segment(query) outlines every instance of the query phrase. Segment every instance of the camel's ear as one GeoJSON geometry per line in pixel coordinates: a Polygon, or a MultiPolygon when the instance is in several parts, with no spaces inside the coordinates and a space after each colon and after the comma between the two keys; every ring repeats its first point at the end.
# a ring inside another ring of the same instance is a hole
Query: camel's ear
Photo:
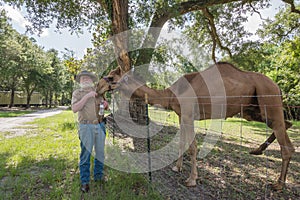
{"type": "Polygon", "coordinates": [[[122,71],[120,66],[119,65],[116,69],[116,74],[121,75],[121,73],[122,71]]]}
{"type": "Polygon", "coordinates": [[[109,75],[121,75],[121,68],[119,65],[118,67],[110,72],[109,75]]]}
{"type": "Polygon", "coordinates": [[[116,73],[121,76],[122,76],[127,72],[125,71],[119,66],[118,66],[116,70],[118,71],[116,73]]]}
{"type": "Polygon", "coordinates": [[[114,69],[109,72],[108,76],[112,76],[120,74],[121,70],[119,66],[118,67],[114,69]]]}

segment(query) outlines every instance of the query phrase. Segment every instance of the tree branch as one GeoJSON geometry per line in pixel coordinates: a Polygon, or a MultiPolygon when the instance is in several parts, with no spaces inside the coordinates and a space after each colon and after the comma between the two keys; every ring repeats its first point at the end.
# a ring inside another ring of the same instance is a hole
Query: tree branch
{"type": "Polygon", "coordinates": [[[213,44],[212,49],[212,58],[215,64],[217,62],[216,59],[215,53],[216,47],[217,43],[216,45],[216,39],[215,41],[214,36],[211,30],[210,31],[209,23],[206,23],[205,26],[211,36],[213,44]]]}
{"type": "Polygon", "coordinates": [[[290,36],[288,35],[290,34],[296,29],[299,27],[291,27],[290,31],[289,29],[285,34],[282,34],[278,32],[276,32],[276,35],[281,38],[286,37],[290,36]]]}
{"type": "MultiPolygon", "coordinates": [[[[221,41],[218,35],[216,27],[214,21],[214,16],[209,12],[208,8],[201,9],[202,11],[202,12],[208,21],[209,29],[210,34],[212,38],[214,46],[213,51],[215,51],[216,43],[220,48],[221,49],[227,51],[227,52],[231,58],[232,56],[232,54],[229,48],[222,45],[221,41]]],[[[215,56],[215,52],[213,52],[213,58],[216,63],[215,56]]]]}
{"type": "Polygon", "coordinates": [[[151,22],[150,27],[158,29],[152,30],[150,29],[143,43],[140,53],[141,56],[139,56],[136,62],[136,66],[137,66],[150,63],[154,49],[151,47],[154,47],[158,38],[160,34],[161,29],[164,25],[169,19],[183,15],[190,12],[200,10],[210,6],[229,3],[232,2],[237,2],[242,0],[191,0],[189,1],[180,3],[171,7],[163,7],[157,10],[156,11],[151,22]],[[147,51],[147,55],[143,52],[143,51],[147,51]]]}
{"type": "Polygon", "coordinates": [[[300,14],[300,10],[296,9],[296,7],[293,0],[281,0],[284,2],[288,4],[290,4],[291,8],[291,12],[297,13],[300,14]]]}
{"type": "Polygon", "coordinates": [[[266,20],[264,19],[263,18],[260,12],[256,10],[252,4],[251,3],[250,1],[249,4],[253,11],[259,15],[261,20],[266,20]]]}
{"type": "Polygon", "coordinates": [[[192,1],[183,2],[178,4],[171,7],[166,8],[164,7],[156,11],[151,24],[150,27],[162,27],[169,19],[194,11],[198,10],[215,5],[224,4],[232,2],[237,2],[242,0],[193,0],[195,1],[190,0],[192,1]]]}
{"type": "Polygon", "coordinates": [[[111,13],[109,11],[109,7],[107,2],[104,0],[97,0],[97,1],[106,12],[107,13],[111,13]]]}

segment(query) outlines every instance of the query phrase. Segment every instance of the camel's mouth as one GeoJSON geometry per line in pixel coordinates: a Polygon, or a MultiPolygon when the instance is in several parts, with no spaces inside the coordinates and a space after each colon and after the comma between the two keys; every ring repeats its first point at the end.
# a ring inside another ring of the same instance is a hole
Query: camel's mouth
{"type": "Polygon", "coordinates": [[[123,89],[125,88],[120,86],[127,86],[128,88],[129,82],[129,77],[126,75],[124,76],[120,79],[116,81],[114,78],[115,77],[105,77],[103,78],[106,82],[108,85],[108,91],[112,91],[119,90],[122,88],[123,89]]]}
{"type": "Polygon", "coordinates": [[[109,76],[105,76],[107,77],[103,77],[103,81],[104,79],[105,81],[108,86],[108,87],[107,91],[111,91],[116,89],[117,87],[118,89],[118,84],[119,86],[118,82],[114,81],[114,78],[109,76]]]}

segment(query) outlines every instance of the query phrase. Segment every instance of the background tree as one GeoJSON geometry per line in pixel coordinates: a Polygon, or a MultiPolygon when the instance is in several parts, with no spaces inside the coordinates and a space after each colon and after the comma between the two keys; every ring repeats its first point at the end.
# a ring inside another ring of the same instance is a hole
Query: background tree
{"type": "Polygon", "coordinates": [[[34,40],[24,35],[20,34],[11,27],[4,11],[2,10],[0,35],[1,39],[0,46],[0,62],[1,73],[0,77],[2,90],[10,90],[11,94],[9,107],[14,106],[14,98],[16,90],[22,90],[26,92],[27,102],[27,107],[29,107],[31,95],[32,95],[34,91],[39,91],[42,86],[52,93],[52,91],[59,92],[59,80],[61,80],[58,75],[58,71],[61,61],[57,57],[58,53],[52,55],[51,53],[46,54],[42,48],[35,44],[34,40]]]}
{"type": "MultiPolygon", "coordinates": [[[[28,18],[32,23],[32,29],[40,31],[44,28],[48,28],[53,21],[53,18],[56,19],[56,25],[57,29],[69,27],[71,31],[81,31],[83,26],[87,26],[96,30],[102,41],[113,35],[126,31],[133,28],[144,27],[155,27],[162,28],[168,21],[172,28],[178,27],[187,29],[191,28],[195,30],[201,29],[200,34],[202,38],[209,35],[211,39],[212,54],[214,59],[216,49],[224,50],[230,55],[233,48],[240,42],[238,38],[244,34],[246,34],[241,25],[247,18],[242,14],[249,10],[254,14],[259,9],[269,7],[269,0],[255,1],[227,0],[205,1],[207,0],[185,1],[172,0],[168,1],[151,1],[141,0],[137,1],[119,0],[113,0],[105,1],[101,0],[95,1],[62,1],[58,0],[54,1],[36,1],[26,0],[22,1],[6,0],[4,2],[20,7],[25,6],[28,12],[28,18]],[[190,22],[189,26],[186,22],[190,22]],[[95,29],[98,25],[99,29],[95,29]]],[[[128,45],[126,40],[122,40],[122,38],[115,37],[115,52],[117,55],[117,62],[125,72],[131,68],[133,61],[130,56],[126,51],[128,45]]],[[[145,49],[139,53],[139,57],[135,61],[135,67],[145,63],[148,64],[154,49],[145,49]]],[[[149,29],[148,35],[142,43],[142,48],[149,43],[149,37],[155,43],[159,35],[160,31],[152,32],[149,29]]],[[[293,7],[292,12],[300,12],[295,8],[294,1],[288,0],[284,0],[293,7]]],[[[196,33],[196,31],[191,32],[196,33]]]]}
{"type": "Polygon", "coordinates": [[[65,81],[64,82],[62,96],[62,104],[65,104],[70,105],[71,101],[72,93],[74,89],[75,77],[80,71],[82,65],[82,60],[79,60],[74,57],[75,53],[74,51],[68,49],[64,49],[67,50],[64,52],[63,59],[64,76],[63,76],[65,81]]]}
{"type": "Polygon", "coordinates": [[[58,51],[54,49],[51,49],[45,53],[47,57],[49,60],[50,67],[47,73],[43,73],[42,76],[42,80],[39,84],[38,86],[38,90],[42,93],[45,98],[44,100],[46,108],[47,106],[52,107],[53,104],[57,104],[58,102],[59,97],[61,96],[63,91],[63,87],[66,83],[67,79],[65,79],[65,69],[63,65],[63,63],[60,59],[58,55],[58,51]],[[55,102],[52,101],[54,100],[55,102]]]}
{"type": "Polygon", "coordinates": [[[256,71],[265,74],[274,80],[278,84],[282,91],[283,95],[283,99],[286,106],[286,114],[289,119],[300,119],[300,109],[291,105],[300,105],[299,96],[300,92],[299,88],[300,82],[300,37],[299,39],[300,27],[299,14],[291,12],[291,8],[287,7],[279,11],[274,20],[267,20],[264,24],[262,28],[258,30],[258,35],[262,38],[260,42],[244,44],[240,51],[234,55],[231,61],[240,67],[252,71],[256,71]]]}
{"type": "MultiPolygon", "coordinates": [[[[268,56],[277,49],[272,47],[268,48],[266,44],[263,44],[264,48],[260,48],[261,43],[254,43],[246,39],[250,34],[244,29],[243,24],[247,19],[247,14],[257,14],[261,10],[269,7],[271,0],[266,0],[256,1],[252,0],[248,1],[236,0],[217,0],[213,1],[201,0],[186,1],[174,0],[165,1],[161,0],[153,1],[140,0],[136,1],[121,0],[73,1],[60,1],[62,0],[49,1],[43,0],[39,1],[23,0],[25,1],[5,0],[3,2],[19,7],[24,6],[28,12],[27,18],[32,22],[31,30],[36,30],[40,31],[44,28],[48,28],[55,18],[57,29],[68,27],[71,32],[81,32],[83,26],[89,27],[94,33],[94,40],[95,47],[101,50],[102,42],[107,40],[111,36],[115,36],[128,30],[136,28],[145,28],[154,27],[161,28],[166,25],[171,29],[178,29],[190,37],[199,42],[199,47],[209,49],[213,61],[217,61],[224,56],[230,57],[237,62],[237,55],[245,55],[247,51],[257,55],[261,52],[265,53],[258,58],[264,58],[264,54],[268,56]]],[[[159,52],[155,52],[154,48],[146,48],[146,47],[155,45],[160,34],[160,28],[155,31],[149,30],[144,35],[139,52],[127,52],[128,44],[124,33],[125,38],[119,37],[114,37],[114,52],[116,55],[115,68],[118,64],[124,72],[130,70],[132,66],[140,66],[148,65],[155,54],[158,56],[159,52]]],[[[282,36],[291,33],[299,33],[294,31],[299,21],[299,10],[293,0],[281,0],[290,8],[285,14],[296,13],[291,19],[292,24],[284,24],[284,27],[290,27],[278,33],[282,36]]],[[[190,70],[194,67],[190,63],[179,57],[183,63],[181,66],[190,70]]],[[[248,59],[244,57],[244,62],[253,63],[253,69],[258,68],[255,59],[248,59]]],[[[267,67],[262,68],[264,71],[272,61],[265,59],[260,63],[267,67]]],[[[279,28],[273,29],[270,21],[265,23],[271,26],[269,33],[279,28]]],[[[250,66],[243,66],[246,68],[250,66]]]]}
{"type": "Polygon", "coordinates": [[[22,87],[26,93],[27,99],[27,107],[31,106],[30,105],[30,100],[33,93],[36,90],[43,80],[43,74],[46,74],[51,73],[52,68],[51,70],[50,60],[47,56],[43,49],[38,46],[39,45],[34,44],[32,40],[26,36],[21,36],[19,41],[22,46],[21,56],[21,60],[18,64],[21,80],[22,78],[22,87]]]}
{"type": "Polygon", "coordinates": [[[20,83],[20,79],[19,66],[18,64],[21,59],[21,55],[22,47],[18,41],[20,34],[15,31],[10,24],[5,12],[1,10],[0,23],[1,23],[0,30],[0,65],[1,75],[0,73],[1,87],[2,90],[11,90],[10,102],[9,107],[12,107],[14,104],[14,99],[15,93],[20,83]]]}

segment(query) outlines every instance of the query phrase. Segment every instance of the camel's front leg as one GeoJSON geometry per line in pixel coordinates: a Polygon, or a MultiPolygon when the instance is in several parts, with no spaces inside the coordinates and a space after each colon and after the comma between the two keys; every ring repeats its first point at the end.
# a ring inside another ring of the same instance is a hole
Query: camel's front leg
{"type": "Polygon", "coordinates": [[[182,171],[183,159],[183,155],[185,147],[185,135],[183,133],[182,128],[180,134],[179,149],[179,157],[177,161],[175,166],[171,169],[176,172],[180,172],[182,171]]]}
{"type": "Polygon", "coordinates": [[[180,155],[176,163],[176,165],[171,169],[175,172],[181,172],[182,170],[183,158],[182,154],[181,157],[180,155]]]}
{"type": "Polygon", "coordinates": [[[191,162],[191,172],[189,177],[186,181],[186,185],[189,187],[194,186],[196,186],[196,179],[198,178],[197,163],[197,145],[195,136],[193,119],[192,119],[188,117],[182,121],[182,131],[184,135],[186,144],[189,146],[189,150],[191,162]]]}
{"type": "Polygon", "coordinates": [[[189,150],[191,155],[191,162],[192,166],[191,169],[191,173],[189,177],[186,181],[186,185],[189,187],[194,186],[196,186],[196,179],[198,178],[197,163],[197,144],[196,139],[194,139],[191,145],[189,150]]]}

